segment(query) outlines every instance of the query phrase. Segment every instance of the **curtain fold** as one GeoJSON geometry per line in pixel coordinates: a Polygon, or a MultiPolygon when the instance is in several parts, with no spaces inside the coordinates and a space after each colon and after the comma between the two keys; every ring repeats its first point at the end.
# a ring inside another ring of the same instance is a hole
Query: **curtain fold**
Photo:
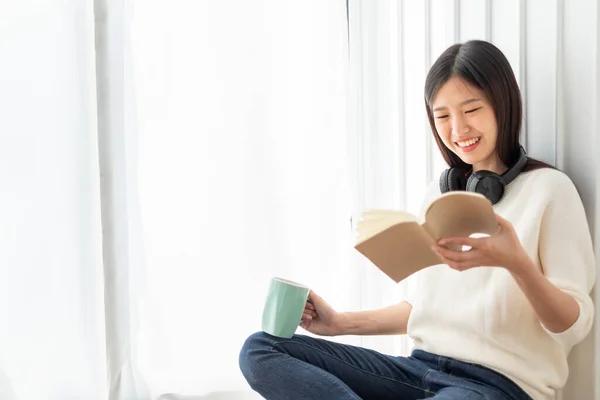
{"type": "Polygon", "coordinates": [[[137,185],[137,131],[131,58],[130,32],[133,4],[125,0],[94,0],[98,122],[98,138],[103,238],[104,293],[109,400],[150,399],[150,394],[136,364],[136,339],[139,329],[139,298],[143,290],[144,276],[144,257],[137,185]]]}

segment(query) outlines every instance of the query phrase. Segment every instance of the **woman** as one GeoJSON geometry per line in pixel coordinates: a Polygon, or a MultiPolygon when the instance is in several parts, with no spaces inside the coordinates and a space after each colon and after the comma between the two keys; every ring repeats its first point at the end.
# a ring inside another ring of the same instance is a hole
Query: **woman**
{"type": "Polygon", "coordinates": [[[567,356],[572,347],[589,333],[593,320],[593,304],[589,294],[595,280],[595,261],[590,234],[582,202],[572,181],[563,173],[541,162],[527,157],[519,145],[522,110],[520,92],[509,62],[495,46],[482,40],[453,45],[443,53],[428,72],[425,88],[425,100],[428,118],[440,151],[451,168],[428,188],[424,204],[448,190],[474,190],[485,194],[493,202],[498,224],[498,231],[488,237],[472,238],[467,237],[445,238],[433,247],[445,263],[415,273],[416,295],[402,303],[378,310],[342,313],[336,311],[314,292],[306,306],[301,326],[308,331],[321,336],[407,334],[414,340],[415,348],[409,357],[385,355],[371,350],[302,335],[283,340],[260,332],[248,337],[240,353],[240,367],[251,387],[268,399],[531,399],[554,399],[555,391],[564,385],[568,374],[567,356]],[[450,244],[470,247],[468,251],[452,250],[450,244]]]}

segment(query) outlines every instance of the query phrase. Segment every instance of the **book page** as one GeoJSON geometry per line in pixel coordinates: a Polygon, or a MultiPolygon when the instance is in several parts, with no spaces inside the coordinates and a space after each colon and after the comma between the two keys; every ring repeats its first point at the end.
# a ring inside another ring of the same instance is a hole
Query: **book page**
{"type": "Polygon", "coordinates": [[[467,237],[473,234],[493,234],[498,228],[493,207],[490,201],[481,194],[463,191],[456,191],[446,193],[431,202],[425,212],[425,217],[426,221],[424,227],[431,236],[437,242],[440,238],[455,237],[467,237]]]}
{"type": "Polygon", "coordinates": [[[399,223],[413,222],[417,222],[417,217],[410,213],[403,211],[376,209],[371,209],[364,212],[361,217],[356,226],[356,237],[358,243],[362,242],[387,229],[399,223]]]}

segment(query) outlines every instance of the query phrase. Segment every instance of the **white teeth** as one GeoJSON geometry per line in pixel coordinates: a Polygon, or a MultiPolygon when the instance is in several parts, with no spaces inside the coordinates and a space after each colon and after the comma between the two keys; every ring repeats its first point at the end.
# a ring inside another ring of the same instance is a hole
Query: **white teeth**
{"type": "Polygon", "coordinates": [[[479,140],[479,138],[472,138],[474,139],[470,139],[466,141],[455,142],[461,147],[466,147],[474,144],[478,142],[479,140]]]}

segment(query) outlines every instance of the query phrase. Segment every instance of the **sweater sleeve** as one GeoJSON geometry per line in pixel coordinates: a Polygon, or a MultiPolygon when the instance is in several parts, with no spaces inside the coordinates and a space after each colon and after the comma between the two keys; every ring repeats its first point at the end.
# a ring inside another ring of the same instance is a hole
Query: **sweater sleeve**
{"type": "Polygon", "coordinates": [[[560,173],[550,186],[551,196],[542,217],[539,240],[539,257],[543,271],[548,280],[560,289],[574,298],[579,306],[579,315],[574,324],[562,332],[554,333],[543,327],[548,334],[563,345],[566,352],[585,338],[590,331],[593,323],[594,307],[590,294],[595,282],[595,258],[591,236],[583,205],[576,188],[572,181],[564,173],[560,173]]]}

